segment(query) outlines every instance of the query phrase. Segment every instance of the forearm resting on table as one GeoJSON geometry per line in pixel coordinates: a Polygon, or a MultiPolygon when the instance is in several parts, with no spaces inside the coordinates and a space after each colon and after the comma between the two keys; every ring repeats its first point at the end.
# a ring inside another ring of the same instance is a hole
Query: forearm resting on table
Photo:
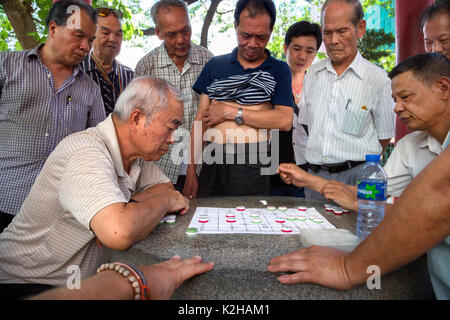
{"type": "Polygon", "coordinates": [[[114,203],[101,210],[91,219],[90,226],[99,241],[106,246],[112,249],[121,250],[125,250],[133,244],[145,238],[157,225],[170,208],[170,199],[162,195],[150,196],[146,199],[137,203],[114,203]]]}
{"type": "Polygon", "coordinates": [[[404,191],[401,196],[394,204],[380,224],[346,259],[345,264],[347,272],[353,284],[363,283],[368,278],[367,270],[368,266],[373,265],[380,267],[381,274],[385,274],[419,257],[443,240],[450,232],[450,200],[448,196],[450,189],[450,149],[448,148],[416,177],[404,191]]]}

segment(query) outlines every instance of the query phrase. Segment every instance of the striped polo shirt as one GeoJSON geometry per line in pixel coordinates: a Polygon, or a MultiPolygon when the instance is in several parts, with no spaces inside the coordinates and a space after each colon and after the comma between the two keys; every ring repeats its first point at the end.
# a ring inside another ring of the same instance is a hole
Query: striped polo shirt
{"type": "Polygon", "coordinates": [[[84,74],[79,66],[75,66],[72,74],[55,91],[53,75],[42,61],[39,53],[40,45],[30,50],[8,52],[0,52],[0,204],[0,211],[15,215],[20,209],[23,202],[48,156],[63,138],[75,132],[84,130],[88,127],[94,126],[105,119],[105,114],[99,88],[89,77],[84,74]]]}
{"type": "Polygon", "coordinates": [[[109,248],[97,246],[94,233],[90,230],[90,221],[100,210],[114,203],[128,202],[132,195],[160,183],[170,182],[154,163],[137,159],[132,163],[129,175],[124,169],[114,124],[110,116],[95,127],[69,136],[63,140],[49,157],[18,214],[0,236],[0,283],[38,283],[61,286],[65,284],[70,275],[66,270],[72,265],[80,268],[82,280],[93,275],[98,267],[109,258],[109,248]]]}

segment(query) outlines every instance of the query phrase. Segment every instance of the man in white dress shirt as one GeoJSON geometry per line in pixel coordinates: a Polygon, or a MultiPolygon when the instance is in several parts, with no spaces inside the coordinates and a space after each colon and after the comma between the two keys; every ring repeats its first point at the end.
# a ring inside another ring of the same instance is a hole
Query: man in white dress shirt
{"type": "MultiPolygon", "coordinates": [[[[356,0],[327,0],[322,8],[323,39],[329,57],[312,66],[305,77],[302,99],[299,106],[298,124],[308,124],[309,136],[305,157],[309,165],[309,171],[326,179],[332,179],[353,185],[357,182],[366,154],[381,154],[395,133],[394,126],[395,115],[393,111],[394,104],[391,95],[390,81],[385,71],[363,58],[357,48],[357,41],[364,35],[366,23],[363,19],[364,14],[360,2],[356,0]]],[[[321,194],[306,187],[305,192],[306,198],[324,199],[321,194]]]]}

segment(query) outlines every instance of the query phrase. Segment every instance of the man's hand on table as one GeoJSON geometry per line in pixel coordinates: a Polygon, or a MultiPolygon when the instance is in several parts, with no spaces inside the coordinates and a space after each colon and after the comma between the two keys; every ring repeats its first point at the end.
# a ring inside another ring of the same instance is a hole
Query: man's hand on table
{"type": "Polygon", "coordinates": [[[166,194],[160,196],[165,197],[167,197],[169,201],[169,207],[168,212],[178,212],[181,214],[185,214],[189,209],[189,199],[187,198],[178,191],[176,190],[168,190],[166,194]]]}
{"type": "Polygon", "coordinates": [[[283,255],[271,259],[270,263],[267,269],[271,272],[292,272],[294,273],[281,275],[276,279],[284,284],[309,283],[314,283],[333,288],[344,290],[352,287],[345,265],[346,258],[349,254],[346,252],[332,248],[317,246],[302,249],[283,255]]]}
{"type": "Polygon", "coordinates": [[[348,185],[342,182],[333,180],[329,180],[323,187],[320,193],[323,194],[327,201],[331,200],[335,202],[340,206],[345,209],[353,210],[354,211],[358,211],[357,192],[356,188],[348,185]]]}

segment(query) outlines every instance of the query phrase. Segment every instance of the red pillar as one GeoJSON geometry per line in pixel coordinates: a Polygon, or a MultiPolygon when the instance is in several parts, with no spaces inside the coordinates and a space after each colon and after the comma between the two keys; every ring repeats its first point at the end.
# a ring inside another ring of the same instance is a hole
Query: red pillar
{"type": "MultiPolygon", "coordinates": [[[[427,7],[435,2],[432,0],[395,0],[395,7],[396,31],[396,46],[397,64],[407,58],[413,55],[423,53],[425,52],[424,47],[422,30],[420,28],[420,16],[427,7]]],[[[410,132],[403,123],[402,124],[396,116],[396,129],[395,140],[396,142],[405,135],[410,132]]]]}

